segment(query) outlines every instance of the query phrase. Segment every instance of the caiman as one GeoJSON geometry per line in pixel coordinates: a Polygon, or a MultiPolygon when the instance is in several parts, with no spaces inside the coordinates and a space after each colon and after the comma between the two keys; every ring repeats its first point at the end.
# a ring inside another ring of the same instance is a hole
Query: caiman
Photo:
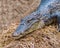
{"type": "Polygon", "coordinates": [[[58,31],[60,31],[60,0],[41,0],[41,2],[37,9],[35,9],[37,10],[33,12],[29,15],[21,19],[21,21],[19,25],[15,31],[16,32],[13,32],[12,36],[16,39],[18,39],[36,30],[40,28],[42,28],[46,26],[51,24],[52,23],[56,21],[58,28],[57,32],[58,31]]]}

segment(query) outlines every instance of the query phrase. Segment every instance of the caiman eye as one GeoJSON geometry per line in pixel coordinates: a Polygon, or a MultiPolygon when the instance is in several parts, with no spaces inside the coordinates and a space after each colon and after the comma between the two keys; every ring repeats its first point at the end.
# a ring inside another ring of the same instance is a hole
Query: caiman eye
{"type": "Polygon", "coordinates": [[[33,17],[32,19],[27,21],[29,23],[34,20],[35,20],[33,17]]]}

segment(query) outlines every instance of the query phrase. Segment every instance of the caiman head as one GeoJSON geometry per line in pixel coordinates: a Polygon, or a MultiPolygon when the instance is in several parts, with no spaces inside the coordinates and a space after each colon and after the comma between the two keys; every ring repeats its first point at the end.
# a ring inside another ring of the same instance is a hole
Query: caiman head
{"type": "Polygon", "coordinates": [[[37,20],[37,16],[33,15],[29,15],[31,16],[26,16],[25,18],[21,19],[21,21],[19,25],[15,31],[12,35],[15,39],[18,39],[34,31],[35,30],[44,26],[44,22],[39,20],[38,18],[37,20]]]}
{"type": "Polygon", "coordinates": [[[33,15],[35,14],[31,14],[30,16],[26,16],[25,18],[21,19],[21,21],[19,25],[15,31],[12,35],[14,39],[18,39],[34,31],[45,26],[46,25],[48,25],[51,24],[54,20],[55,22],[55,18],[54,17],[52,18],[48,16],[42,16],[42,18],[40,14],[33,15]]]}

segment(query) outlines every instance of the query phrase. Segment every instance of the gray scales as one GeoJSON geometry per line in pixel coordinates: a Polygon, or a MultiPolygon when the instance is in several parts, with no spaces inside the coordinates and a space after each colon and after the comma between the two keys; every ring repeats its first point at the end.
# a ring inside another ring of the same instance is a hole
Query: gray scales
{"type": "Polygon", "coordinates": [[[54,22],[55,20],[57,22],[58,26],[58,31],[60,31],[60,0],[42,0],[40,5],[39,6],[36,11],[32,12],[31,14],[27,16],[22,19],[21,20],[20,24],[19,25],[15,31],[12,35],[14,39],[18,39],[32,32],[37,29],[45,27],[45,26],[50,24],[54,22]]]}

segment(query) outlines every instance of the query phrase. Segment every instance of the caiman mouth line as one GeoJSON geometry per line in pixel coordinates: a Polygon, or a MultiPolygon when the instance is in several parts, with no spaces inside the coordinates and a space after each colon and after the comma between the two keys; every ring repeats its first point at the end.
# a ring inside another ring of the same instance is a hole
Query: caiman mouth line
{"type": "Polygon", "coordinates": [[[18,36],[13,36],[14,39],[18,39],[23,37],[28,34],[29,34],[38,29],[42,27],[44,27],[44,23],[40,21],[36,22],[29,28],[29,29],[22,33],[18,36]]]}

